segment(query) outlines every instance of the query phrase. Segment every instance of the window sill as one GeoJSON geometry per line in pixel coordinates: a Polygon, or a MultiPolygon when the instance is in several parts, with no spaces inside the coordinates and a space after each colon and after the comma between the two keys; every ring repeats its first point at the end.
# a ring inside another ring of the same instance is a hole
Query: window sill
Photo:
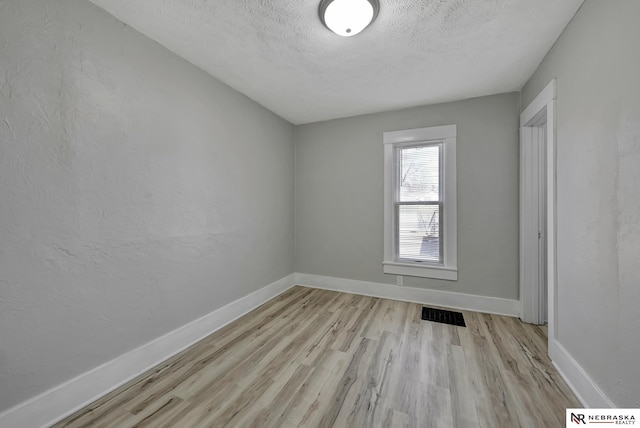
{"type": "Polygon", "coordinates": [[[391,274],[439,279],[453,281],[457,281],[457,268],[434,266],[427,266],[403,263],[391,262],[385,261],[383,264],[383,273],[391,274]]]}

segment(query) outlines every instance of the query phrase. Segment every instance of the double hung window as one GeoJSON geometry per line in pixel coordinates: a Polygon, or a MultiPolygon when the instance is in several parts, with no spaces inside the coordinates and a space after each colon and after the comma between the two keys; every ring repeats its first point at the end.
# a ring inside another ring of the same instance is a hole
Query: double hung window
{"type": "Polygon", "coordinates": [[[434,127],[390,132],[384,133],[385,171],[385,224],[384,273],[457,280],[457,242],[455,151],[457,130],[455,125],[434,127]]]}

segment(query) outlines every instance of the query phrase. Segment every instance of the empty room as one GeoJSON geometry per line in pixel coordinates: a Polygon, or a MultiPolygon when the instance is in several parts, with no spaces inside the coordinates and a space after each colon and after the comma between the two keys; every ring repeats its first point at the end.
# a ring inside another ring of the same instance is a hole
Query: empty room
{"type": "Polygon", "coordinates": [[[640,413],[640,0],[0,0],[0,428],[81,427],[561,427],[597,423],[636,424],[640,413]]]}

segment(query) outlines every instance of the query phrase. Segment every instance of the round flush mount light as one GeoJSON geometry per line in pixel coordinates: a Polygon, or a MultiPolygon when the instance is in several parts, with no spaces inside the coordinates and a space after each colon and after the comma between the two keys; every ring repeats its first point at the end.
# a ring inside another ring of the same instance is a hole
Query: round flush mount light
{"type": "Polygon", "coordinates": [[[326,27],[338,35],[346,37],[356,35],[366,28],[376,18],[379,11],[379,0],[321,0],[319,7],[319,15],[321,20],[326,27]]]}

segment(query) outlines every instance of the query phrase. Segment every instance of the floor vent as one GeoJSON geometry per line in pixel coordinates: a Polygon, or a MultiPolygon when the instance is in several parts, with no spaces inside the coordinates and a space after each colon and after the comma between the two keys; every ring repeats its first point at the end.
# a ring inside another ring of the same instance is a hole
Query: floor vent
{"type": "Polygon", "coordinates": [[[453,325],[457,326],[466,327],[465,321],[462,313],[432,308],[426,307],[422,307],[422,320],[432,321],[435,322],[453,325]]]}

